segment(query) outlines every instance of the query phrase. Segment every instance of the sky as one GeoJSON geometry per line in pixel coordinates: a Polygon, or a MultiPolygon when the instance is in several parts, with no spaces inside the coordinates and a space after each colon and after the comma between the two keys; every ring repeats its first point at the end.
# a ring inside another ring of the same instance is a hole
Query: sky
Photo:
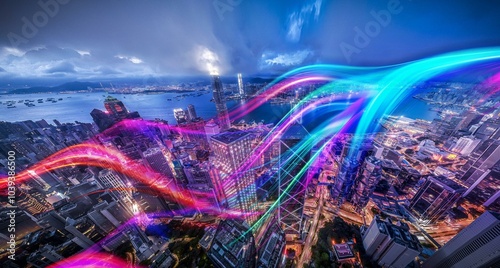
{"type": "Polygon", "coordinates": [[[500,46],[500,1],[435,1],[399,0],[362,1],[350,0],[338,1],[316,0],[295,1],[289,0],[272,1],[266,0],[166,0],[162,1],[92,0],[44,0],[34,1],[0,0],[0,82],[36,79],[64,81],[131,77],[207,75],[213,73],[230,76],[240,73],[246,75],[276,75],[304,65],[320,63],[367,66],[375,66],[399,63],[457,50],[490,46],[500,46]]]}

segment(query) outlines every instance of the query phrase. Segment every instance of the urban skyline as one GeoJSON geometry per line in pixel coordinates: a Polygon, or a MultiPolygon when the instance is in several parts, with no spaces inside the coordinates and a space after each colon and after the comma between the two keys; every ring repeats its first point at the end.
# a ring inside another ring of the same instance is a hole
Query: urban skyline
{"type": "Polygon", "coordinates": [[[420,20],[408,18],[429,8],[428,4],[394,0],[360,7],[336,1],[291,2],[278,7],[277,2],[255,4],[244,1],[212,1],[209,11],[188,1],[171,5],[172,11],[157,1],[119,6],[115,12],[105,4],[98,10],[86,4],[59,0],[45,0],[22,8],[6,1],[13,14],[33,14],[33,18],[21,16],[22,26],[11,15],[0,34],[7,38],[0,43],[0,112],[5,120],[0,120],[0,260],[2,267],[54,268],[65,267],[265,267],[495,267],[500,265],[500,39],[492,30],[497,22],[492,16],[498,5],[453,4],[454,11],[464,15],[463,28],[443,35],[443,42],[435,39],[440,31],[458,23],[441,4],[435,4],[433,13],[420,20]],[[149,42],[172,51],[165,52],[127,38],[140,35],[153,20],[167,22],[156,25],[162,34],[177,40],[179,48],[152,33],[149,42]],[[83,10],[92,10],[96,16],[106,13],[110,21],[85,21],[74,41],[61,26],[78,20],[83,10]],[[339,30],[337,37],[325,38],[321,46],[316,35],[338,20],[354,23],[353,36],[339,30]],[[114,46],[106,40],[87,41],[90,35],[101,36],[105,32],[121,43],[114,46]],[[411,33],[425,41],[420,49],[410,45],[411,33]],[[243,23],[254,13],[262,14],[261,22],[243,23]],[[444,22],[423,32],[422,24],[444,22]],[[121,18],[135,7],[136,17],[121,18]],[[191,17],[199,24],[180,23],[191,17]],[[332,11],[349,11],[350,18],[332,11]],[[149,18],[139,19],[141,13],[151,14],[149,18]]]}

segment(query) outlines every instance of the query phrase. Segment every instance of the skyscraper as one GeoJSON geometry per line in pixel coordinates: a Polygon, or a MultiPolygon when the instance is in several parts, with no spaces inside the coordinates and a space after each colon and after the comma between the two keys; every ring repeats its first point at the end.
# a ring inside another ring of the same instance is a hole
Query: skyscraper
{"type": "Polygon", "coordinates": [[[214,159],[213,163],[218,171],[219,177],[215,179],[216,189],[223,192],[217,194],[225,200],[220,200],[227,208],[241,212],[248,223],[252,224],[257,218],[255,214],[255,207],[257,202],[256,197],[256,190],[254,174],[249,170],[239,170],[240,166],[251,155],[251,136],[248,132],[240,131],[233,131],[231,130],[211,137],[211,147],[214,153],[214,159]]]}
{"type": "Polygon", "coordinates": [[[242,74],[240,73],[237,74],[238,82],[238,88],[240,96],[244,97],[245,95],[245,94],[242,78],[242,74]]]}
{"type": "Polygon", "coordinates": [[[408,225],[402,223],[398,226],[390,222],[381,220],[378,216],[375,216],[370,225],[362,234],[363,244],[367,254],[382,267],[405,267],[417,257],[421,253],[422,248],[416,236],[410,233],[408,225]]]}
{"type": "Polygon", "coordinates": [[[256,247],[253,235],[250,231],[250,226],[244,221],[237,219],[229,219],[221,221],[216,229],[207,231],[200,241],[200,245],[206,250],[208,256],[216,267],[221,268],[233,268],[256,267],[256,247]]]}
{"type": "Polygon", "coordinates": [[[126,185],[120,176],[116,172],[111,170],[106,169],[99,172],[97,178],[100,184],[106,189],[111,189],[113,194],[115,194],[121,200],[125,201],[130,202],[131,194],[126,185]]]}
{"type": "Polygon", "coordinates": [[[455,236],[423,263],[422,268],[431,268],[438,267],[442,268],[481,267],[500,267],[500,214],[496,212],[487,211],[479,217],[455,236]]]}
{"type": "Polygon", "coordinates": [[[427,224],[436,222],[438,220],[452,207],[461,196],[466,189],[455,182],[444,177],[428,177],[422,185],[411,201],[409,207],[416,215],[419,220],[427,224]]]}
{"type": "Polygon", "coordinates": [[[180,125],[187,122],[187,117],[185,111],[181,108],[177,108],[173,110],[174,114],[174,116],[178,125],[180,125]]]}
{"type": "Polygon", "coordinates": [[[278,173],[278,185],[279,195],[283,197],[279,199],[278,220],[287,236],[288,240],[301,237],[303,224],[303,211],[307,186],[306,172],[299,176],[299,172],[303,169],[310,157],[310,146],[301,146],[300,142],[306,139],[309,134],[302,125],[296,124],[290,127],[280,138],[279,144],[278,173]]]}
{"type": "Polygon", "coordinates": [[[500,140],[487,140],[481,144],[472,152],[471,157],[472,159],[462,168],[465,170],[465,174],[461,178],[463,183],[471,187],[475,187],[475,184],[482,179],[483,179],[487,170],[492,168],[500,159],[500,140]]]}
{"type": "Polygon", "coordinates": [[[381,177],[381,167],[382,165],[381,160],[373,156],[368,156],[365,160],[361,166],[353,188],[354,193],[351,201],[355,206],[358,212],[359,211],[366,206],[373,192],[381,177]]]}
{"type": "Polygon", "coordinates": [[[194,120],[194,119],[198,118],[194,105],[190,104],[187,107],[187,113],[188,117],[190,120],[194,120]]]}
{"type": "Polygon", "coordinates": [[[167,177],[168,178],[173,178],[173,176],[172,169],[167,160],[160,147],[154,147],[150,148],[143,152],[143,156],[146,161],[153,170],[167,177]]]}
{"type": "Polygon", "coordinates": [[[212,76],[213,82],[212,80],[213,98],[216,106],[217,114],[217,119],[219,126],[222,131],[226,130],[230,128],[230,122],[229,118],[228,111],[224,94],[223,86],[219,75],[214,75],[212,76]]]}

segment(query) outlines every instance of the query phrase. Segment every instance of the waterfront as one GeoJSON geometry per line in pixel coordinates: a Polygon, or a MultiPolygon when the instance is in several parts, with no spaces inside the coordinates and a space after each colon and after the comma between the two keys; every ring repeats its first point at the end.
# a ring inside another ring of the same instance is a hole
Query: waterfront
{"type": "MultiPolygon", "coordinates": [[[[93,122],[90,113],[93,109],[105,110],[103,103],[107,94],[103,92],[83,93],[59,94],[50,93],[36,94],[13,94],[0,96],[0,120],[9,122],[29,120],[39,120],[44,119],[50,123],[55,119],[63,123],[74,122],[93,122]],[[29,107],[18,101],[35,100],[35,106],[29,107]],[[3,104],[7,101],[14,101],[16,108],[9,108],[3,104]],[[49,98],[55,98],[58,102],[45,101],[49,98]],[[43,99],[43,103],[38,103],[37,99],[43,99]]],[[[216,116],[215,104],[211,102],[212,92],[206,92],[202,95],[194,95],[177,98],[181,94],[177,93],[147,94],[110,94],[122,101],[130,111],[138,111],[142,118],[149,120],[160,118],[175,123],[173,108],[185,108],[190,104],[194,105],[199,116],[207,120],[216,116]]],[[[242,118],[248,122],[253,120],[266,123],[277,123],[291,108],[291,104],[277,104],[265,103],[258,108],[242,118]]],[[[410,97],[406,102],[395,110],[394,115],[403,115],[414,119],[418,118],[427,120],[431,120],[439,115],[435,111],[430,111],[427,103],[410,97]]],[[[230,110],[244,104],[244,101],[228,100],[227,105],[230,110]]]]}

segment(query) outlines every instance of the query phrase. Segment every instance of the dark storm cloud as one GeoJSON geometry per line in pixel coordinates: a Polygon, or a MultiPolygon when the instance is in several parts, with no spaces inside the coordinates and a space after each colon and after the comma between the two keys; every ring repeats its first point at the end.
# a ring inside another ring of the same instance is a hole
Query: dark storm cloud
{"type": "Polygon", "coordinates": [[[213,70],[229,76],[239,71],[245,74],[264,73],[278,73],[304,64],[329,63],[360,65],[380,65],[396,63],[458,49],[500,45],[500,22],[497,18],[500,10],[499,5],[494,1],[442,1],[438,3],[405,0],[369,1],[328,1],[324,0],[294,1],[229,1],[225,0],[205,1],[119,1],[115,0],[103,1],[94,0],[86,1],[55,0],[27,1],[3,0],[0,9],[0,64],[4,71],[1,77],[51,77],[55,74],[72,78],[84,78],[207,74],[213,70]],[[363,30],[368,23],[375,20],[373,12],[386,11],[390,3],[399,5],[401,11],[392,15],[389,22],[361,48],[355,47],[356,27],[363,30]],[[343,43],[353,46],[358,49],[347,58],[341,47],[343,43]]]}

